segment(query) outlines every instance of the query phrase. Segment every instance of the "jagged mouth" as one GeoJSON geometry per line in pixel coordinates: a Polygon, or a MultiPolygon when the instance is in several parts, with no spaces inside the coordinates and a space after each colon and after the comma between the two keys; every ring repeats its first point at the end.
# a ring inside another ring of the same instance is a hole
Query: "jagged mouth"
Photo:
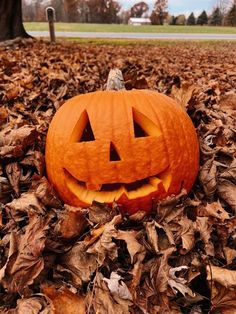
{"type": "Polygon", "coordinates": [[[128,199],[134,199],[146,196],[158,190],[160,185],[163,187],[166,192],[168,191],[172,178],[169,167],[157,175],[145,178],[129,183],[122,183],[102,184],[99,190],[91,190],[87,188],[86,182],[81,181],[77,180],[74,176],[65,169],[64,168],[65,176],[65,181],[68,189],[75,195],[83,202],[91,205],[93,201],[103,202],[110,203],[118,200],[124,193],[128,199]]]}

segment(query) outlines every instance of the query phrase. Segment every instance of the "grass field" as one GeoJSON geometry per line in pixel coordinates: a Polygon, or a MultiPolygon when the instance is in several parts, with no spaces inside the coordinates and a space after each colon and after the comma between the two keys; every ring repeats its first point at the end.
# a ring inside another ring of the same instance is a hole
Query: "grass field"
{"type": "MultiPolygon", "coordinates": [[[[155,33],[159,32],[160,33],[208,33],[231,34],[236,34],[236,27],[224,27],[202,26],[181,26],[165,25],[161,26],[157,25],[146,25],[138,26],[119,24],[92,24],[70,23],[55,23],[55,27],[56,31],[87,32],[134,32],[155,33]]],[[[44,22],[28,22],[24,24],[27,31],[48,31],[48,23],[44,22]]]]}

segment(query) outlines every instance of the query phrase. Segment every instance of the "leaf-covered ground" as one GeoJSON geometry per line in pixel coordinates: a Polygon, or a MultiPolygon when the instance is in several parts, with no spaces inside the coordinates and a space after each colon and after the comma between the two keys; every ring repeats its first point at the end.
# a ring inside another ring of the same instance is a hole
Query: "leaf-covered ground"
{"type": "Polygon", "coordinates": [[[212,45],[192,43],[161,46],[101,46],[67,43],[53,45],[43,42],[28,41],[8,46],[0,46],[0,235],[0,313],[34,314],[57,313],[69,314],[74,313],[127,314],[185,313],[198,314],[204,313],[225,314],[236,313],[236,101],[236,43],[220,43],[212,45]],[[198,179],[188,196],[183,190],[180,195],[155,204],[151,216],[139,212],[132,217],[120,216],[117,204],[110,208],[101,204],[95,204],[89,209],[72,208],[59,200],[46,179],[44,160],[45,139],[49,123],[55,112],[64,101],[74,95],[103,89],[109,72],[114,66],[122,70],[127,88],[148,88],[162,92],[176,99],[188,112],[198,132],[201,151],[201,164],[198,179]]]}

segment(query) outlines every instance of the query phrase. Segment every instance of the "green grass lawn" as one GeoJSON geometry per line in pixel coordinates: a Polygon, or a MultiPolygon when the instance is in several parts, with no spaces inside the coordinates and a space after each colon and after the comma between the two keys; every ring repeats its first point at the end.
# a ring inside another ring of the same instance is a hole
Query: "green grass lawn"
{"type": "MultiPolygon", "coordinates": [[[[89,32],[134,32],[155,33],[159,32],[160,33],[207,33],[236,34],[236,27],[224,27],[202,26],[181,26],[165,25],[161,26],[157,25],[148,25],[136,26],[120,24],[92,24],[70,23],[55,23],[55,27],[56,31],[66,31],[89,32]]],[[[44,22],[28,22],[24,24],[27,31],[48,31],[48,23],[44,22]]]]}

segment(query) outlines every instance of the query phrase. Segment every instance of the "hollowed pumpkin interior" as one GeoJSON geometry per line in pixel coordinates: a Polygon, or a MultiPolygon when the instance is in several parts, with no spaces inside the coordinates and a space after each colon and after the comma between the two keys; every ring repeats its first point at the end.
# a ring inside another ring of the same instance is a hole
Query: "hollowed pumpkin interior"
{"type": "Polygon", "coordinates": [[[71,192],[77,196],[80,200],[86,203],[91,203],[95,200],[99,202],[107,202],[109,203],[118,200],[124,193],[128,199],[135,199],[139,197],[143,197],[149,194],[158,190],[158,187],[161,183],[167,192],[171,182],[171,176],[169,168],[164,171],[156,176],[151,177],[142,179],[131,183],[102,184],[100,191],[96,191],[87,189],[85,182],[80,181],[76,179],[65,169],[64,170],[66,178],[66,182],[67,186],[71,192]]]}

